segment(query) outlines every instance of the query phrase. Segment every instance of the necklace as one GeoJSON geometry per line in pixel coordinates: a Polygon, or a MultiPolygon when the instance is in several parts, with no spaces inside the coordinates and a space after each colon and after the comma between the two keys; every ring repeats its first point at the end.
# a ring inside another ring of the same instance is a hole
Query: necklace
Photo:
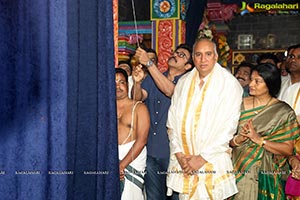
{"type": "MultiPolygon", "coordinates": [[[[266,103],[260,111],[254,111],[255,116],[256,115],[260,112],[264,110],[269,104],[271,101],[273,97],[271,96],[267,103],[266,103]]],[[[255,97],[253,97],[253,110],[255,107],[255,97]]]]}

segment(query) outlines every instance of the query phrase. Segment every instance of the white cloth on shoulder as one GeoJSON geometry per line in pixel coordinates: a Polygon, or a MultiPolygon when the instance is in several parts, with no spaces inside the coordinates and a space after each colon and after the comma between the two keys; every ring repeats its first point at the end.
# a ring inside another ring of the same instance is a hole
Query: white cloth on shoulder
{"type": "Polygon", "coordinates": [[[284,101],[290,105],[294,110],[296,114],[296,115],[300,115],[300,82],[296,83],[295,83],[287,88],[286,89],[281,98],[282,101],[284,101]]]}

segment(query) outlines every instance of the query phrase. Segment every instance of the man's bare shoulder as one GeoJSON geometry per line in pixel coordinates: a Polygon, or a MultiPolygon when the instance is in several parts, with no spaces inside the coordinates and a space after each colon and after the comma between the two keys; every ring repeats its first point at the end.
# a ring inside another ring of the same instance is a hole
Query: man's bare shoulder
{"type": "Polygon", "coordinates": [[[148,112],[148,109],[146,105],[141,101],[136,101],[135,100],[134,105],[136,105],[136,109],[134,109],[138,112],[148,112]]]}

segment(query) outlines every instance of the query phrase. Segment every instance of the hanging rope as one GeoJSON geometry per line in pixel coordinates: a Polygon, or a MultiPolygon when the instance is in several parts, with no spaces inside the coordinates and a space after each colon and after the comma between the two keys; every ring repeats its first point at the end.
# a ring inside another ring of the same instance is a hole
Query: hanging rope
{"type": "MultiPolygon", "coordinates": [[[[133,19],[134,19],[135,33],[137,42],[137,46],[138,48],[140,47],[139,44],[138,34],[137,25],[136,15],[135,6],[134,0],[131,0],[132,7],[133,19]]],[[[136,91],[135,82],[133,83],[134,85],[134,90],[133,97],[132,95],[133,100],[135,100],[136,95],[136,91]]],[[[134,101],[133,102],[134,105],[134,101]]],[[[132,72],[133,74],[133,71],[132,72]]]]}
{"type": "Polygon", "coordinates": [[[140,47],[139,44],[138,36],[137,23],[136,17],[135,6],[134,0],[131,0],[132,5],[133,19],[134,19],[135,31],[137,42],[137,46],[140,47]]]}

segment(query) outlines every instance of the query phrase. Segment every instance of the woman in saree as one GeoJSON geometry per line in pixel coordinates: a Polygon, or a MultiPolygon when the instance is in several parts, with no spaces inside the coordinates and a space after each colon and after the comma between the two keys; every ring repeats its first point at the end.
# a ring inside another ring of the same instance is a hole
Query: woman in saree
{"type": "Polygon", "coordinates": [[[271,64],[259,64],[253,71],[251,75],[251,81],[249,85],[249,91],[251,96],[244,98],[239,123],[238,132],[230,142],[233,149],[233,166],[239,192],[232,198],[241,200],[274,199],[285,199],[284,186],[282,179],[283,175],[288,174],[288,167],[286,171],[287,161],[287,157],[293,154],[294,141],[299,135],[299,128],[295,113],[289,105],[277,99],[276,97],[280,89],[281,80],[279,71],[277,67],[271,64]]]}

